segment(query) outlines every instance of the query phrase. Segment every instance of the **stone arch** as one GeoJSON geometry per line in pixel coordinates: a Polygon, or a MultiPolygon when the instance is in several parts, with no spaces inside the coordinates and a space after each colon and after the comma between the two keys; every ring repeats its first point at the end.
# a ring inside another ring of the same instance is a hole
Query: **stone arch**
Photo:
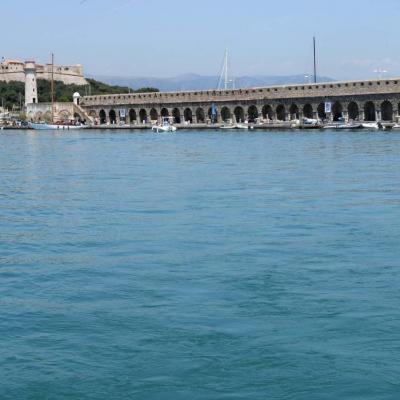
{"type": "Polygon", "coordinates": [[[52,122],[53,118],[52,113],[51,111],[46,111],[43,115],[43,119],[47,122],[52,122]]]}
{"type": "Polygon", "coordinates": [[[337,101],[337,102],[334,103],[332,107],[332,115],[333,121],[337,122],[338,121],[342,118],[343,118],[343,107],[341,103],[337,101]]]}
{"type": "Polygon", "coordinates": [[[255,105],[251,105],[248,109],[248,118],[249,122],[255,122],[255,120],[259,117],[259,113],[257,107],[255,105]]]}
{"type": "Polygon", "coordinates": [[[101,110],[100,110],[99,114],[100,124],[106,124],[107,119],[105,110],[103,109],[101,110]]]}
{"type": "Polygon", "coordinates": [[[324,103],[320,103],[317,108],[318,119],[325,120],[327,116],[325,110],[325,105],[324,103]]]}
{"type": "Polygon", "coordinates": [[[262,113],[263,119],[269,120],[273,120],[274,113],[272,107],[269,105],[265,105],[262,109],[262,113]]]}
{"type": "Polygon", "coordinates": [[[228,107],[224,106],[226,107],[222,107],[221,112],[221,116],[222,120],[226,122],[227,121],[232,118],[231,111],[228,107]]]}
{"type": "Polygon", "coordinates": [[[313,112],[313,108],[311,104],[305,104],[303,108],[303,114],[305,118],[312,119],[314,117],[313,112]]]}
{"type": "Polygon", "coordinates": [[[139,112],[140,123],[142,124],[143,123],[147,123],[147,111],[145,109],[141,109],[139,112]]]}
{"type": "Polygon", "coordinates": [[[193,122],[193,114],[191,109],[190,108],[186,108],[184,111],[184,120],[191,123],[193,122]]]}
{"type": "Polygon", "coordinates": [[[198,123],[204,123],[205,121],[205,114],[203,108],[197,108],[196,113],[196,119],[198,123]]]}
{"type": "Polygon", "coordinates": [[[135,122],[136,122],[137,118],[137,115],[135,110],[134,109],[130,109],[129,112],[129,120],[131,124],[135,122]]]}
{"type": "Polygon", "coordinates": [[[381,120],[384,121],[393,121],[393,106],[391,102],[389,101],[384,101],[381,105],[381,120]]]}
{"type": "Polygon", "coordinates": [[[376,111],[375,104],[371,101],[369,101],[364,104],[364,120],[367,121],[376,121],[376,111]]]}
{"type": "Polygon", "coordinates": [[[116,113],[114,109],[111,109],[109,113],[109,118],[110,124],[116,124],[117,122],[117,120],[116,113]]]}
{"type": "Polygon", "coordinates": [[[93,118],[96,118],[97,116],[97,114],[95,110],[90,110],[88,115],[93,118]]]}
{"type": "Polygon", "coordinates": [[[150,119],[153,121],[157,121],[158,119],[158,113],[156,109],[154,108],[153,107],[150,111],[150,119]]]}
{"type": "Polygon", "coordinates": [[[298,107],[294,102],[290,107],[289,111],[290,115],[290,119],[299,119],[299,109],[298,107]]]}
{"type": "Polygon", "coordinates": [[[234,114],[235,116],[236,122],[244,122],[244,118],[245,118],[244,114],[244,110],[241,106],[237,106],[234,110],[234,114]]]}
{"type": "Polygon", "coordinates": [[[181,122],[181,113],[179,109],[178,108],[174,108],[172,112],[172,115],[174,119],[174,123],[180,124],[181,122]]]}
{"type": "Polygon", "coordinates": [[[161,111],[161,117],[169,117],[169,112],[167,108],[162,108],[161,111]]]}
{"type": "Polygon", "coordinates": [[[285,121],[286,119],[286,115],[285,106],[282,104],[281,104],[277,106],[276,110],[277,120],[280,121],[285,121]]]}
{"type": "Polygon", "coordinates": [[[67,110],[62,110],[58,113],[61,120],[67,120],[71,119],[71,115],[69,111],[67,110]]]}
{"type": "Polygon", "coordinates": [[[359,108],[357,103],[355,102],[350,102],[348,106],[348,111],[349,119],[352,120],[358,120],[359,116],[359,108]]]}

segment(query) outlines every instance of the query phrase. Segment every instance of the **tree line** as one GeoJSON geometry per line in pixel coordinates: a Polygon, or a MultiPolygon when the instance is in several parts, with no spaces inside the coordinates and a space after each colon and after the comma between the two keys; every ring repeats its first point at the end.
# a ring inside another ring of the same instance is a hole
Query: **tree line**
{"type": "MultiPolygon", "coordinates": [[[[54,87],[55,101],[64,102],[71,102],[74,93],[78,92],[82,95],[96,95],[119,94],[137,93],[160,92],[157,88],[146,87],[134,90],[134,89],[124,86],[110,85],[91,79],[87,79],[90,84],[86,86],[70,85],[66,85],[62,82],[58,81],[54,82],[54,87]]],[[[13,81],[8,83],[4,82],[0,82],[0,107],[1,105],[10,110],[20,110],[20,106],[24,104],[24,100],[25,84],[22,82],[13,81]]],[[[46,80],[38,80],[37,82],[39,102],[51,102],[51,82],[46,80]]]]}

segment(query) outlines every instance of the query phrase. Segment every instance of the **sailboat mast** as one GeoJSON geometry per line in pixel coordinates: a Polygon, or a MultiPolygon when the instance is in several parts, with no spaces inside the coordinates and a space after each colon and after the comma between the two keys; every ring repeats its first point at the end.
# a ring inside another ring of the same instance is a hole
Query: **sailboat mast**
{"type": "Polygon", "coordinates": [[[224,70],[225,77],[224,75],[225,80],[224,85],[226,91],[228,88],[228,49],[226,49],[225,56],[225,72],[224,70]]]}
{"type": "Polygon", "coordinates": [[[52,124],[54,121],[54,53],[52,53],[52,60],[51,79],[51,106],[52,120],[52,124]]]}
{"type": "Polygon", "coordinates": [[[316,85],[317,81],[317,72],[316,55],[316,39],[317,38],[313,37],[313,46],[314,62],[314,82],[316,85]]]}

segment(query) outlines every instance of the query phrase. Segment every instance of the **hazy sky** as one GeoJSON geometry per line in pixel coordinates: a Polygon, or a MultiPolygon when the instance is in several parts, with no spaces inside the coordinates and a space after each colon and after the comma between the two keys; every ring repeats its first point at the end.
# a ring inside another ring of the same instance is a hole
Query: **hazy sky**
{"type": "Polygon", "coordinates": [[[280,75],[309,73],[312,69],[312,36],[316,34],[318,41],[318,74],[340,79],[373,77],[375,68],[381,67],[388,70],[388,75],[400,77],[400,43],[399,38],[400,0],[340,0],[330,1],[316,0],[286,1],[252,0],[247,1],[233,0],[60,0],[1,0],[1,31],[3,36],[0,57],[23,59],[32,58],[40,62],[49,61],[51,51],[55,52],[57,62],[67,64],[82,63],[87,74],[130,76],[172,76],[184,73],[218,74],[222,63],[224,49],[229,47],[232,75],[280,75]]]}

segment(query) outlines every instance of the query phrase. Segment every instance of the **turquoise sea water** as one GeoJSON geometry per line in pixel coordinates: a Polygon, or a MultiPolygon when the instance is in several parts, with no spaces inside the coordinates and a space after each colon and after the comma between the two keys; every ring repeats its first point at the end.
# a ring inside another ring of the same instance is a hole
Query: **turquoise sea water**
{"type": "Polygon", "coordinates": [[[148,133],[81,132],[64,134],[3,131],[0,135],[0,399],[110,399],[181,400],[214,399],[276,399],[311,400],[362,399],[400,399],[400,177],[400,133],[251,133],[181,132],[176,135],[155,135],[148,133]]]}

